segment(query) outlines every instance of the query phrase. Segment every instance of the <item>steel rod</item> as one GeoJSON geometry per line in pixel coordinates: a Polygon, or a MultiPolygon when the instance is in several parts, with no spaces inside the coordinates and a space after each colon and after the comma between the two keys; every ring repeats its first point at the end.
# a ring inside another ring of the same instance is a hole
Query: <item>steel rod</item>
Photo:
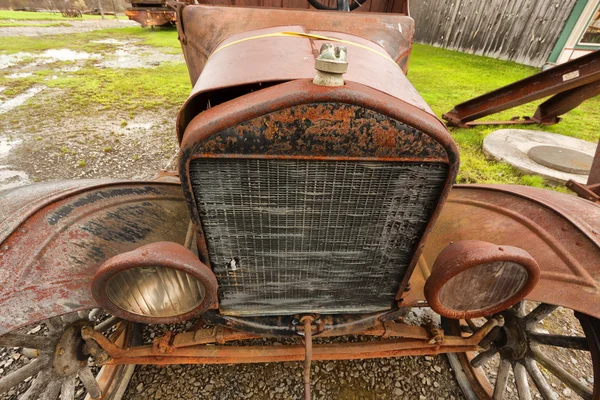
{"type": "Polygon", "coordinates": [[[592,167],[589,174],[587,184],[588,185],[600,184],[600,140],[599,142],[596,151],[595,156],[593,160],[592,167]]]}
{"type": "Polygon", "coordinates": [[[304,373],[305,400],[311,400],[310,372],[312,355],[313,351],[312,336],[312,325],[313,317],[304,317],[304,332],[305,350],[304,373]]]}
{"type": "Polygon", "coordinates": [[[95,328],[94,329],[98,331],[103,333],[115,325],[120,321],[120,318],[113,316],[109,317],[109,318],[95,326],[95,328]]]}
{"type": "Polygon", "coordinates": [[[583,102],[600,94],[600,78],[597,81],[557,94],[539,105],[533,119],[542,124],[553,124],[561,121],[558,117],[581,105],[583,102]]]}

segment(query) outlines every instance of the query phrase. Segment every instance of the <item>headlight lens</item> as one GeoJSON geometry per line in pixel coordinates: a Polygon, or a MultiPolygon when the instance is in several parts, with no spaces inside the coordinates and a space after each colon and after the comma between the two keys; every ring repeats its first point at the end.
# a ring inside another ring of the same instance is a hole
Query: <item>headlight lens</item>
{"type": "Polygon", "coordinates": [[[440,315],[453,319],[474,318],[495,314],[510,307],[524,298],[535,286],[539,279],[539,266],[530,254],[522,249],[510,246],[502,246],[480,241],[461,241],[449,245],[438,255],[424,289],[424,293],[430,307],[440,315]]]}
{"type": "Polygon", "coordinates": [[[107,281],[106,290],[107,296],[116,306],[126,311],[140,316],[159,317],[168,317],[187,313],[201,304],[205,296],[205,290],[202,284],[194,277],[182,271],[160,266],[150,266],[128,269],[115,275],[107,281]]]}
{"type": "Polygon", "coordinates": [[[527,270],[517,263],[506,261],[500,261],[479,265],[467,270],[451,278],[441,289],[439,295],[440,303],[450,309],[461,311],[479,311],[487,308],[491,305],[499,304],[509,299],[521,290],[527,282],[528,275],[527,270]]]}
{"type": "Polygon", "coordinates": [[[145,323],[174,323],[197,317],[209,309],[218,308],[217,290],[218,284],[215,276],[211,269],[202,263],[194,253],[179,244],[167,242],[159,242],[143,246],[135,250],[117,255],[107,260],[97,271],[92,282],[92,294],[98,305],[114,315],[130,321],[145,323]]]}

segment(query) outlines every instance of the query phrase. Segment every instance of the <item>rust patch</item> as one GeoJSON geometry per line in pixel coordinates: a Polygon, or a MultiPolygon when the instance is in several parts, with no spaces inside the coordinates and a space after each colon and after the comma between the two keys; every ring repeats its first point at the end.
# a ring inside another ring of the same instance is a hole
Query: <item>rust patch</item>
{"type": "Polygon", "coordinates": [[[234,154],[280,156],[290,157],[297,156],[305,156],[397,158],[419,159],[425,161],[447,161],[448,157],[442,145],[426,134],[404,123],[374,111],[359,106],[339,103],[314,103],[300,105],[267,114],[222,130],[196,146],[195,153],[219,155],[234,154]]]}

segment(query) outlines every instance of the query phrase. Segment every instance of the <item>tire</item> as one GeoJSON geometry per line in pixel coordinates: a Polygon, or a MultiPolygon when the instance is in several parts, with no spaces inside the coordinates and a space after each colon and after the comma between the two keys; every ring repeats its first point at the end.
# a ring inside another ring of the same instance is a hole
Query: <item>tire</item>
{"type": "Polygon", "coordinates": [[[93,324],[95,329],[105,332],[112,332],[113,339],[122,345],[135,345],[141,343],[141,327],[137,324],[122,321],[104,314],[100,309],[68,314],[42,321],[28,328],[22,328],[0,337],[0,347],[19,349],[12,353],[20,361],[17,366],[0,378],[0,399],[43,400],[98,398],[105,400],[121,400],[135,369],[135,365],[126,365],[95,367],[93,361],[86,353],[85,343],[79,334],[82,326],[93,324]],[[28,358],[32,358],[30,362],[24,363],[28,358]],[[81,385],[84,390],[78,390],[81,385]]]}
{"type": "MultiPolygon", "coordinates": [[[[488,351],[477,353],[460,353],[448,354],[448,358],[458,383],[467,399],[471,400],[504,399],[516,399],[523,400],[539,398],[548,399],[567,398],[600,399],[600,320],[589,316],[566,309],[546,304],[542,304],[532,307],[523,302],[501,314],[505,319],[505,326],[490,333],[491,344],[488,351]],[[584,334],[564,335],[564,330],[576,323],[580,324],[576,331],[584,334]],[[514,386],[516,390],[507,389],[514,386]]],[[[460,321],[442,318],[442,324],[447,334],[467,336],[479,325],[474,321],[460,321]]]]}

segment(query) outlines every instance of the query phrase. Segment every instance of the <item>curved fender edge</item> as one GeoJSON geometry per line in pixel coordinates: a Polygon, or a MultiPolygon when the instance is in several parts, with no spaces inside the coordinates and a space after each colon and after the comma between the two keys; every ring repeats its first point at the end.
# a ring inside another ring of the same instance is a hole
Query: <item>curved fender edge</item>
{"type": "Polygon", "coordinates": [[[511,185],[458,185],[453,188],[427,243],[418,265],[410,279],[410,290],[405,295],[403,305],[408,306],[426,306],[426,301],[423,292],[423,285],[439,253],[449,244],[461,240],[481,240],[500,245],[509,245],[519,247],[529,252],[539,264],[541,271],[540,281],[526,299],[568,307],[600,319],[600,205],[571,195],[530,187],[511,185]]]}
{"type": "Polygon", "coordinates": [[[189,211],[179,183],[94,180],[43,183],[0,192],[0,335],[16,328],[54,316],[98,306],[92,298],[90,285],[93,275],[102,263],[112,256],[135,249],[146,244],[162,241],[184,242],[189,221],[189,211]]]}

